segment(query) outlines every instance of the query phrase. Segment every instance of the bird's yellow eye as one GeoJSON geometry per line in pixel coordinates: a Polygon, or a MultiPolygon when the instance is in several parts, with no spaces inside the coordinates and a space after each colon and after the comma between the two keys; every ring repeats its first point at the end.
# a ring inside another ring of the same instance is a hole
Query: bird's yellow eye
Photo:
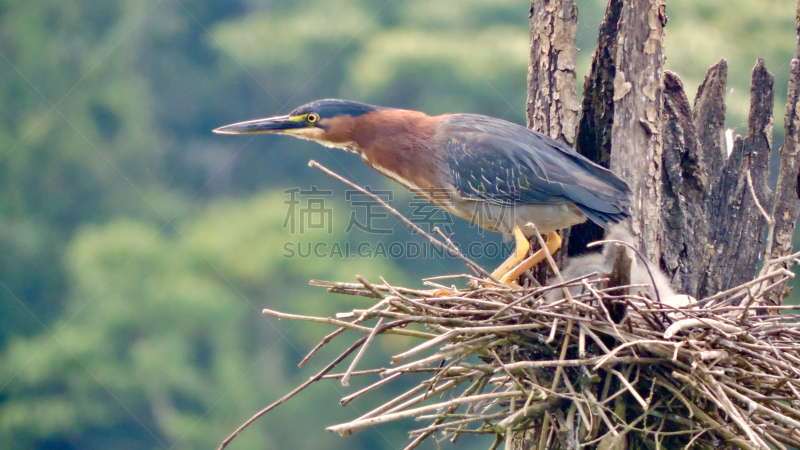
{"type": "Polygon", "coordinates": [[[319,120],[319,116],[315,113],[309,113],[307,117],[307,121],[312,124],[317,122],[319,120]]]}

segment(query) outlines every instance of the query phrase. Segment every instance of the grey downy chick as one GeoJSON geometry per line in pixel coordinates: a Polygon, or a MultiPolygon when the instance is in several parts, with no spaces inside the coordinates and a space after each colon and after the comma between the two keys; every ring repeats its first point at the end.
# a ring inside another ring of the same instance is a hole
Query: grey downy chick
{"type": "MultiPolygon", "coordinates": [[[[661,302],[677,307],[685,306],[694,301],[691,297],[684,295],[677,295],[670,285],[669,280],[656,264],[649,261],[645,263],[633,250],[626,246],[626,250],[631,260],[631,285],[647,285],[642,287],[632,288],[633,293],[639,292],[654,301],[660,298],[661,302]]],[[[565,281],[571,280],[597,272],[596,276],[589,278],[589,281],[599,279],[611,272],[617,244],[609,242],[604,244],[601,253],[594,253],[569,259],[565,268],[561,271],[562,277],[565,281]]],[[[633,237],[621,223],[609,229],[604,239],[621,241],[632,245],[636,245],[633,237]]],[[[545,297],[548,303],[563,299],[562,289],[553,289],[547,293],[545,297]]],[[[580,295],[584,290],[584,286],[570,286],[569,291],[572,296],[580,295]]],[[[550,279],[549,284],[557,284],[558,280],[550,279]]]]}

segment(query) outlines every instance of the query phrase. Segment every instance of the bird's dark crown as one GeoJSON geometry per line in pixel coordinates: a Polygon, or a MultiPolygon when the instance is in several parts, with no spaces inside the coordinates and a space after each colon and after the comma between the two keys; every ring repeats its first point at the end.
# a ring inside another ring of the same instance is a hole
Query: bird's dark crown
{"type": "Polygon", "coordinates": [[[325,99],[314,101],[301,106],[291,111],[289,115],[293,117],[312,113],[316,113],[322,118],[331,118],[346,115],[355,117],[363,115],[369,112],[387,108],[346,100],[336,99],[325,99]]]}

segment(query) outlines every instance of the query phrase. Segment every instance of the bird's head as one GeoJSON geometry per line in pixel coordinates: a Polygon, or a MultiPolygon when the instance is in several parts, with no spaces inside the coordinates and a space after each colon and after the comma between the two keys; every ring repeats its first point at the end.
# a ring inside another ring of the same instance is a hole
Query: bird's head
{"type": "Polygon", "coordinates": [[[343,148],[355,151],[355,140],[353,134],[357,126],[357,121],[364,115],[384,108],[351,101],[335,99],[326,99],[312,102],[296,108],[287,115],[278,116],[236,123],[215,129],[213,133],[224,134],[284,134],[314,141],[329,147],[343,148]]]}

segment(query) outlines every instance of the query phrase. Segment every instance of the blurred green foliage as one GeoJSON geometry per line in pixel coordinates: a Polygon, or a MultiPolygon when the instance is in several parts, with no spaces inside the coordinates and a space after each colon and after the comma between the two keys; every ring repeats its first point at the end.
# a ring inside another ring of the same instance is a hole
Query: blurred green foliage
{"type": "MultiPolygon", "coordinates": [[[[13,339],[5,352],[0,377],[7,382],[3,392],[7,396],[0,411],[0,429],[9,448],[29,448],[42,441],[79,443],[78,448],[115,447],[118,437],[149,447],[207,448],[233,430],[248,415],[291,389],[297,380],[293,363],[322,337],[321,329],[307,324],[279,324],[260,315],[262,306],[289,308],[302,313],[329,314],[347,308],[342,297],[327,296],[307,285],[308,278],[346,279],[353,269],[372,279],[399,269],[381,261],[356,260],[348,266],[312,258],[281,258],[281,241],[285,238],[283,196],[273,192],[242,200],[220,200],[205,208],[197,216],[168,225],[170,231],[122,217],[100,226],[86,225],[77,230],[65,253],[70,291],[62,312],[38,337],[13,339]]],[[[303,448],[331,447],[319,441],[320,434],[286,434],[281,431],[295,428],[298,415],[275,414],[244,435],[237,448],[303,448]]],[[[309,230],[298,238],[304,242],[343,238],[340,233],[331,237],[323,230],[309,230]]],[[[336,421],[329,408],[316,411],[318,424],[336,421]]],[[[335,405],[335,391],[315,394],[335,405]]]]}
{"type": "Polygon", "coordinates": [[[746,134],[746,124],[750,98],[749,90],[751,70],[757,57],[762,57],[775,77],[776,106],[775,125],[777,145],[783,142],[783,119],[790,61],[795,52],[796,40],[794,33],[796,2],[777,0],[767,0],[755,2],[746,0],[707,0],[700,2],[682,0],[668,3],[670,22],[667,29],[666,44],[667,68],[679,74],[683,79],[687,93],[692,100],[709,67],[724,57],[728,62],[727,125],[741,135],[746,134]]]}
{"type": "MultiPolygon", "coordinates": [[[[212,448],[250,415],[306,379],[343,348],[348,337],[336,341],[301,370],[295,364],[331,329],[267,319],[259,313],[265,307],[303,314],[326,314],[363,305],[307,287],[308,278],[352,280],[355,274],[413,284],[422,276],[464,270],[452,258],[423,260],[284,258],[284,243],[293,241],[334,243],[420,241],[389,220],[398,231],[389,237],[343,232],[352,207],[343,201],[342,187],[305,165],[310,157],[363,184],[387,190],[396,186],[364,167],[357,157],[292,140],[266,137],[240,139],[210,135],[210,129],[230,122],[282,113],[315,98],[340,97],[437,113],[460,111],[487,114],[523,123],[527,72],[529,2],[521,0],[368,1],[364,0],[230,0],[87,0],[76,2],[0,0],[0,281],[0,448],[212,448]],[[288,199],[280,190],[313,185],[332,190],[333,235],[314,229],[299,237],[284,227],[288,199]]],[[[710,65],[722,58],[729,59],[729,125],[744,134],[750,71],[756,57],[764,57],[776,77],[776,143],[782,142],[782,115],[789,63],[796,41],[792,0],[673,1],[668,2],[667,67],[683,76],[690,98],[710,65]]],[[[347,440],[325,434],[322,427],[362,413],[381,399],[365,399],[338,410],[337,399],[345,389],[330,381],[310,390],[261,420],[234,442],[234,448],[394,448],[406,441],[406,424],[371,429],[347,440]]],[[[605,2],[580,1],[578,80],[587,74],[605,2]]],[[[459,222],[456,238],[498,241],[498,236],[480,236],[459,222]]],[[[377,341],[387,352],[396,352],[408,341],[389,337],[377,341]]],[[[408,194],[399,189],[394,200],[407,213],[408,194]]],[[[483,440],[465,441],[466,446],[483,446],[483,440]]]]}

